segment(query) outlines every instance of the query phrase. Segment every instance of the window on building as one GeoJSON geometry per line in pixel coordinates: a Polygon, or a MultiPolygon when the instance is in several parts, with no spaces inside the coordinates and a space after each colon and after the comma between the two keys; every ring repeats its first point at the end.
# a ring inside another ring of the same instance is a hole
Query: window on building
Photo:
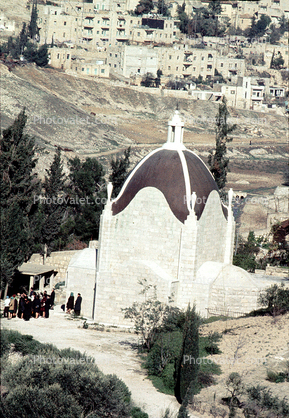
{"type": "Polygon", "coordinates": [[[111,67],[111,63],[109,63],[109,67],[111,67]]]}
{"type": "Polygon", "coordinates": [[[140,73],[140,68],[136,71],[139,73],[140,73]]]}
{"type": "Polygon", "coordinates": [[[58,60],[60,58],[60,54],[58,52],[57,57],[58,60]]]}
{"type": "Polygon", "coordinates": [[[54,14],[57,15],[57,11],[56,10],[54,14]]]}
{"type": "Polygon", "coordinates": [[[207,69],[210,70],[212,69],[212,65],[207,65],[207,69]]]}
{"type": "Polygon", "coordinates": [[[245,100],[247,97],[247,92],[245,92],[245,100]]]}
{"type": "Polygon", "coordinates": [[[101,69],[101,70],[102,75],[105,71],[104,69],[101,69]]]}
{"type": "Polygon", "coordinates": [[[64,26],[66,26],[66,20],[64,23],[64,26]]]}
{"type": "Polygon", "coordinates": [[[223,63],[222,64],[221,62],[220,67],[223,67],[223,63]]]}
{"type": "Polygon", "coordinates": [[[168,70],[171,70],[171,66],[168,66],[168,70]]]}
{"type": "Polygon", "coordinates": [[[169,59],[172,59],[172,57],[173,56],[169,55],[169,59]]]}
{"type": "Polygon", "coordinates": [[[86,69],[82,68],[82,72],[84,72],[84,70],[86,69]]]}
{"type": "Polygon", "coordinates": [[[180,68],[176,67],[176,71],[178,71],[178,69],[180,68]]]}
{"type": "Polygon", "coordinates": [[[137,36],[140,36],[140,32],[137,32],[137,36]]]}
{"type": "Polygon", "coordinates": [[[212,59],[213,57],[211,53],[208,54],[208,59],[212,59]]]}
{"type": "Polygon", "coordinates": [[[95,68],[94,71],[94,75],[97,75],[97,68],[95,68]]]}
{"type": "Polygon", "coordinates": [[[63,37],[65,37],[65,33],[63,33],[63,37]]]}
{"type": "Polygon", "coordinates": [[[177,60],[179,60],[179,56],[177,56],[177,60]]]}
{"type": "Polygon", "coordinates": [[[196,56],[195,57],[194,55],[193,60],[196,60],[196,56]]]}
{"type": "Polygon", "coordinates": [[[235,68],[237,68],[237,63],[235,63],[235,68]]]}
{"type": "Polygon", "coordinates": [[[193,67],[193,71],[195,72],[196,71],[196,67],[193,67]]]}
{"type": "Polygon", "coordinates": [[[204,60],[204,57],[202,55],[201,60],[204,60]]]}
{"type": "Polygon", "coordinates": [[[87,74],[89,74],[89,68],[87,68],[86,71],[87,74]]]}
{"type": "Polygon", "coordinates": [[[117,58],[117,54],[115,54],[116,59],[117,58]]]}
{"type": "Polygon", "coordinates": [[[56,25],[56,21],[54,21],[54,25],[56,25]]]}
{"type": "Polygon", "coordinates": [[[114,68],[116,68],[116,64],[114,64],[114,68]]]}
{"type": "Polygon", "coordinates": [[[67,54],[67,59],[69,59],[70,55],[71,54],[67,54]]]}

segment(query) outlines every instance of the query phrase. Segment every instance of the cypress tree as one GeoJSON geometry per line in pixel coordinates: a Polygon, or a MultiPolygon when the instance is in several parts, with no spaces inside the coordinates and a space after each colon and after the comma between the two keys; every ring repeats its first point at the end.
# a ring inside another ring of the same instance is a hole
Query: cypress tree
{"type": "Polygon", "coordinates": [[[237,125],[228,126],[228,120],[229,112],[227,108],[225,95],[221,101],[223,102],[219,106],[218,114],[216,116],[216,145],[215,150],[211,151],[208,160],[210,170],[216,182],[220,192],[221,197],[224,197],[225,193],[224,190],[227,180],[227,174],[229,170],[228,163],[229,165],[229,160],[226,156],[227,148],[227,142],[231,142],[233,138],[228,136],[232,131],[236,129],[237,125]]]}
{"type": "Polygon", "coordinates": [[[103,189],[105,172],[101,163],[100,163],[94,158],[88,158],[83,162],[77,157],[69,161],[70,171],[69,177],[70,179],[70,206],[74,219],[74,224],[73,233],[81,239],[86,241],[98,238],[100,217],[102,211],[104,206],[104,199],[107,193],[103,189]]]}
{"type": "Polygon", "coordinates": [[[37,161],[35,157],[35,139],[24,133],[27,117],[24,110],[22,110],[12,125],[2,132],[0,146],[0,194],[1,224],[1,235],[0,239],[1,245],[1,288],[4,289],[5,285],[11,283],[13,274],[18,266],[29,259],[33,251],[33,246],[35,238],[37,234],[38,218],[38,197],[40,190],[40,184],[34,171],[37,161]]]}
{"type": "Polygon", "coordinates": [[[116,197],[119,193],[124,182],[128,174],[128,171],[130,163],[130,155],[131,149],[129,146],[129,148],[125,150],[124,155],[123,157],[119,157],[111,161],[111,166],[112,172],[109,178],[113,185],[113,188],[112,197],[116,197]]]}
{"type": "Polygon", "coordinates": [[[61,150],[58,148],[51,165],[49,169],[46,169],[46,174],[43,185],[44,193],[44,200],[42,206],[43,219],[42,234],[42,244],[46,244],[48,248],[48,252],[52,251],[56,245],[56,239],[59,233],[66,209],[64,198],[65,196],[65,181],[66,177],[63,171],[63,164],[61,158],[61,150]]]}
{"type": "Polygon", "coordinates": [[[199,368],[199,335],[198,331],[199,327],[199,318],[195,310],[195,305],[191,310],[190,305],[186,312],[183,334],[183,339],[182,348],[180,352],[180,355],[176,362],[175,377],[175,395],[178,401],[182,406],[179,412],[179,417],[186,417],[186,408],[192,400],[197,388],[197,383],[199,368]]]}
{"type": "Polygon", "coordinates": [[[33,41],[38,33],[38,29],[37,22],[38,15],[37,6],[37,1],[33,2],[33,3],[31,15],[30,21],[28,26],[28,30],[29,36],[33,41]]]}

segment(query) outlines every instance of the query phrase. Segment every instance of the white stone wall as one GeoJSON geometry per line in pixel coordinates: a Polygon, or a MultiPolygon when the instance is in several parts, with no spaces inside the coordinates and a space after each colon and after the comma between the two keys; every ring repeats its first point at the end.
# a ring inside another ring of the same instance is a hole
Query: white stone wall
{"type": "Polygon", "coordinates": [[[200,268],[202,264],[208,261],[212,261],[223,262],[225,257],[226,245],[227,221],[223,213],[219,196],[217,192],[213,191],[209,196],[204,210],[198,224],[197,248],[196,261],[196,270],[200,268]]]}
{"type": "Polygon", "coordinates": [[[178,272],[179,246],[180,234],[182,224],[172,213],[162,193],[157,189],[148,187],[141,190],[125,209],[115,217],[105,211],[102,217],[98,266],[96,312],[95,318],[98,322],[111,323],[124,323],[121,308],[132,306],[134,301],[142,301],[144,297],[140,294],[141,288],[137,281],[147,278],[148,283],[157,285],[157,298],[167,303],[171,290],[171,282],[176,280],[178,272]]]}

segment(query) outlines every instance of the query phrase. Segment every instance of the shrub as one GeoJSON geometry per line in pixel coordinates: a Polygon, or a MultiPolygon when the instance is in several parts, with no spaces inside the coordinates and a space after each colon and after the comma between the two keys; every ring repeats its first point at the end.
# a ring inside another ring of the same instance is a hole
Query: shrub
{"type": "Polygon", "coordinates": [[[33,339],[32,335],[23,335],[16,331],[2,330],[1,335],[1,356],[8,352],[12,343],[14,346],[14,351],[18,352],[24,355],[31,354],[37,354],[39,351],[42,345],[41,343],[33,339]]]}
{"type": "Polygon", "coordinates": [[[149,418],[148,414],[144,412],[142,412],[142,410],[138,407],[134,407],[133,409],[132,407],[131,414],[131,418],[149,418]]]}
{"type": "Polygon", "coordinates": [[[182,340],[182,332],[178,331],[167,333],[162,333],[157,335],[157,339],[154,344],[152,348],[149,352],[146,359],[145,366],[148,370],[149,374],[160,376],[166,366],[170,363],[174,363],[176,357],[178,357],[181,348],[182,340]]]}
{"type": "Polygon", "coordinates": [[[79,418],[81,415],[81,408],[70,394],[65,393],[59,384],[54,384],[49,387],[40,389],[36,386],[32,387],[18,386],[8,394],[3,402],[5,417],[8,418],[15,418],[16,414],[19,417],[40,418],[79,418]]]}
{"type": "Polygon", "coordinates": [[[288,417],[289,409],[289,404],[285,396],[281,401],[277,396],[273,396],[270,390],[259,385],[247,388],[248,400],[247,404],[245,404],[243,410],[245,418],[249,418],[258,416],[262,417],[279,418],[283,418],[288,417]]]}
{"type": "MultiPolygon", "coordinates": [[[[59,350],[55,346],[38,343],[40,348],[37,355],[26,356],[17,363],[12,364],[8,361],[3,362],[3,383],[8,390],[8,395],[3,401],[2,408],[5,416],[14,418],[17,409],[17,416],[27,417],[78,417],[89,414],[93,417],[98,418],[107,417],[107,412],[112,417],[122,418],[129,416],[130,392],[124,383],[114,375],[105,375],[101,373],[95,364],[93,358],[87,357],[78,351],[69,349],[59,350]],[[50,405],[51,401],[55,403],[59,411],[65,411],[58,415],[50,405]],[[47,414],[40,412],[44,405],[48,405],[50,409],[47,414]],[[67,405],[71,404],[76,412],[71,412],[67,405]],[[6,409],[15,413],[10,415],[6,415],[6,409]],[[38,401],[39,407],[34,406],[38,401]],[[54,395],[56,391],[60,397],[54,395]],[[35,409],[31,412],[30,406],[35,409]],[[27,398],[27,402],[22,401],[27,398]]],[[[20,340],[18,334],[6,334],[6,340],[12,339],[14,343],[20,340]]],[[[29,335],[28,342],[33,341],[29,335]]],[[[28,340],[25,335],[23,341],[28,340]]]]}
{"type": "Polygon", "coordinates": [[[215,354],[220,354],[221,352],[217,344],[221,338],[222,336],[217,332],[210,332],[210,333],[207,337],[205,347],[204,347],[207,353],[212,355],[215,354]]]}
{"type": "Polygon", "coordinates": [[[275,284],[261,292],[258,299],[258,303],[262,306],[265,306],[270,314],[274,316],[289,311],[289,288],[285,288],[284,283],[279,286],[275,284]]]}

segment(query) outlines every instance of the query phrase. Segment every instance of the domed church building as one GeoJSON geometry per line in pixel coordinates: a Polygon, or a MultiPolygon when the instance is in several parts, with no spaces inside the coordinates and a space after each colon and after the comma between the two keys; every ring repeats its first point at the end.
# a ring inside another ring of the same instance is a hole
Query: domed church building
{"type": "MultiPolygon", "coordinates": [[[[196,154],[185,147],[183,143],[184,125],[177,110],[168,125],[167,142],[161,147],[151,152],[137,164],[126,180],[117,198],[111,200],[112,186],[108,184],[108,201],[101,217],[99,244],[97,255],[95,280],[85,284],[87,298],[92,300],[83,301],[83,315],[91,317],[101,324],[127,325],[131,323],[124,319],[122,308],[130,307],[135,302],[144,302],[141,281],[151,286],[151,290],[155,287],[158,300],[186,309],[189,304],[196,304],[197,309],[205,318],[210,312],[248,312],[257,307],[257,298],[262,285],[258,285],[249,273],[232,265],[235,229],[235,224],[231,207],[233,194],[231,189],[228,195],[228,206],[223,205],[220,199],[217,186],[208,168],[196,154]]],[[[67,293],[81,287],[76,275],[67,279],[67,293]]]]}

